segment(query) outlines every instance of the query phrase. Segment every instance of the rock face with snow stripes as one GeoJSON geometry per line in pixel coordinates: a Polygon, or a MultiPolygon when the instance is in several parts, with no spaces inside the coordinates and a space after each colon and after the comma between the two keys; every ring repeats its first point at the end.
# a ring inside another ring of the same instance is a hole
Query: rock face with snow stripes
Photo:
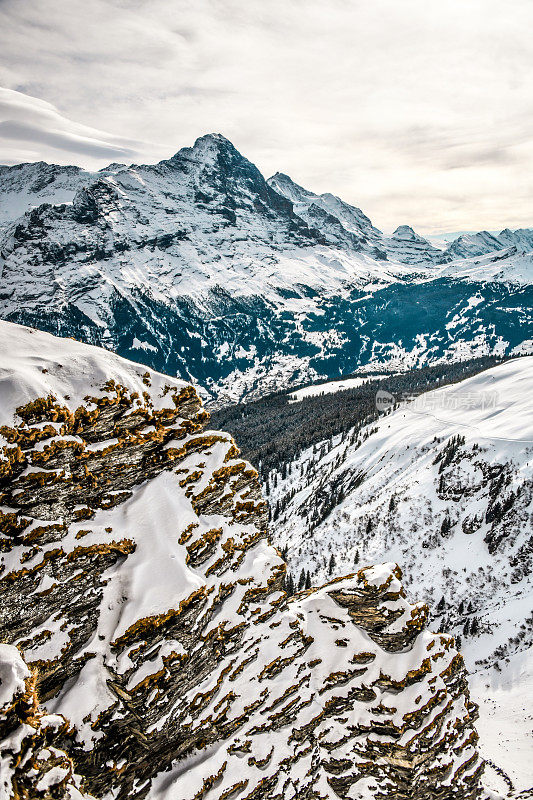
{"type": "MultiPolygon", "coordinates": [[[[276,545],[286,548],[289,572],[300,586],[308,578],[317,584],[370,562],[393,559],[404,569],[405,586],[431,607],[434,628],[455,634],[469,671],[472,696],[480,707],[481,752],[492,760],[487,770],[488,787],[506,793],[514,785],[517,792],[531,788],[530,742],[531,724],[527,703],[533,681],[533,473],[531,456],[533,447],[533,357],[517,358],[415,398],[397,394],[398,407],[391,408],[393,397],[384,392],[388,410],[376,420],[308,447],[279,471],[264,476],[264,489],[273,510],[272,531],[276,545]],[[493,770],[506,775],[507,790],[493,770]]],[[[318,395],[321,385],[312,388],[318,395]]]]}
{"type": "Polygon", "coordinates": [[[28,668],[16,647],[0,643],[0,796],[3,800],[13,797],[24,800],[38,797],[45,800],[94,800],[80,791],[81,777],[75,773],[72,761],[65,751],[56,746],[59,740],[69,733],[69,723],[58,714],[47,714],[39,708],[34,675],[28,668]]]}
{"type": "MultiPolygon", "coordinates": [[[[256,472],[243,460],[229,435],[206,429],[207,417],[192,387],[85,345],[1,322],[2,337],[0,481],[2,640],[19,648],[34,676],[35,688],[48,713],[62,714],[70,723],[60,727],[55,745],[73,759],[87,791],[98,797],[203,800],[280,800],[341,798],[443,800],[477,798],[482,765],[476,749],[475,707],[469,699],[464,665],[450,637],[426,630],[427,606],[408,604],[395,564],[364,568],[349,576],[289,597],[284,590],[285,564],[266,540],[266,507],[259,491],[256,472]]],[[[15,755],[5,748],[0,755],[11,764],[15,755]]]]}
{"type": "Polygon", "coordinates": [[[442,252],[404,225],[388,238],[359,209],[328,193],[315,195],[279,173],[268,180],[221,135],[207,135],[169,159],[154,165],[112,165],[96,174],[42,164],[0,168],[0,317],[99,345],[158,370],[201,384],[215,405],[257,396],[321,377],[333,378],[376,363],[391,369],[477,355],[509,352],[531,339],[532,231],[504,232],[497,237],[479,234],[472,249],[463,242],[442,252]]]}

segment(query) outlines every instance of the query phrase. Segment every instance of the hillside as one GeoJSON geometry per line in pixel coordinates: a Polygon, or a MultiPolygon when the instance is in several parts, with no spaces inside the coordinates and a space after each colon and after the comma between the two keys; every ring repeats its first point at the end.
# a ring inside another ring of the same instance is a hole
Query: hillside
{"type": "Polygon", "coordinates": [[[475,800],[483,767],[477,752],[476,707],[469,699],[465,668],[450,636],[427,631],[428,607],[408,602],[395,563],[368,566],[294,596],[285,592],[285,564],[266,538],[267,511],[253,467],[242,460],[230,435],[207,429],[208,418],[193,387],[95,348],[4,322],[0,324],[0,555],[0,638],[0,751],[3,797],[18,798],[23,790],[79,800],[81,791],[98,797],[197,800],[347,799],[475,800]]]}
{"type": "Polygon", "coordinates": [[[385,395],[387,411],[366,427],[341,433],[302,452],[280,472],[272,471],[265,478],[265,488],[273,509],[273,539],[284,552],[297,589],[389,557],[403,567],[405,580],[431,606],[434,624],[456,635],[473,678],[474,693],[482,708],[482,751],[509,774],[518,789],[531,788],[531,772],[526,754],[530,748],[531,713],[524,701],[532,686],[531,646],[533,559],[533,483],[531,465],[533,450],[533,418],[530,399],[533,391],[533,358],[527,357],[506,362],[457,383],[420,395],[410,403],[385,395]]]}

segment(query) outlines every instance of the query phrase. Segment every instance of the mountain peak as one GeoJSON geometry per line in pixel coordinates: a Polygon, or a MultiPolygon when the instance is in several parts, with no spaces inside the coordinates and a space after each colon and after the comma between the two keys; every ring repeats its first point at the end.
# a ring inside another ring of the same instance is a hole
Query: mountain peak
{"type": "Polygon", "coordinates": [[[234,150],[236,149],[231,141],[221,134],[219,133],[209,133],[198,137],[195,141],[192,149],[202,149],[206,147],[219,147],[230,148],[234,150]]]}
{"type": "Polygon", "coordinates": [[[319,198],[316,194],[298,184],[287,174],[281,172],[277,172],[267,180],[268,185],[276,191],[294,203],[308,202],[319,198]]]}
{"type": "Polygon", "coordinates": [[[392,235],[394,238],[411,239],[417,239],[421,238],[414,230],[411,226],[407,225],[400,225],[395,230],[392,235]]]}
{"type": "Polygon", "coordinates": [[[176,160],[185,157],[195,160],[208,160],[216,158],[222,154],[226,154],[246,162],[246,160],[235,147],[232,142],[221,134],[217,133],[211,133],[198,137],[195,141],[192,147],[185,147],[181,149],[173,156],[171,160],[176,160]]]}

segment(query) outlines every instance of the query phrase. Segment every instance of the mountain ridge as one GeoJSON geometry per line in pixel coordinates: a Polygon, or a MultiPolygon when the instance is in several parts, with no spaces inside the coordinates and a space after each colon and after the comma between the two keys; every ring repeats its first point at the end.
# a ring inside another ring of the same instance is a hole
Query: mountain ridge
{"type": "MultiPolygon", "coordinates": [[[[76,172],[70,203],[42,203],[7,225],[0,237],[0,317],[100,345],[159,370],[202,384],[214,406],[322,377],[333,378],[368,366],[395,370],[399,362],[416,365],[499,352],[509,353],[529,339],[533,257],[508,243],[502,252],[436,264],[441,252],[415,234],[384,237],[362,212],[330,194],[318,196],[291,183],[290,191],[306,194],[301,217],[290,198],[280,195],[225,137],[208,135],[158,165],[111,166],[89,181],[76,172]]],[[[19,202],[30,201],[21,185],[19,202]]],[[[520,233],[520,241],[527,243],[527,232],[520,233]]]]}
{"type": "MultiPolygon", "coordinates": [[[[183,147],[173,155],[154,164],[124,164],[112,163],[94,172],[72,165],[60,165],[43,161],[35,162],[24,162],[13,165],[0,165],[0,176],[6,184],[9,177],[19,172],[35,172],[38,179],[33,188],[36,194],[55,182],[54,177],[72,177],[85,182],[119,172],[137,168],[148,169],[178,164],[185,161],[193,154],[213,152],[218,146],[219,152],[231,153],[235,161],[242,160],[271,188],[278,188],[277,194],[297,203],[303,196],[309,198],[312,202],[319,200],[338,206],[343,210],[350,212],[361,219],[361,224],[368,227],[378,237],[382,232],[375,227],[361,209],[347,203],[339,197],[330,193],[319,195],[297,184],[285,173],[277,172],[265,181],[256,166],[240,154],[229,139],[219,133],[209,133],[198,137],[193,146],[183,147]]],[[[399,225],[390,237],[405,238],[397,235],[400,231],[404,234],[408,231],[418,239],[423,241],[433,250],[445,254],[449,251],[458,256],[482,255],[519,241],[529,249],[533,249],[533,228],[524,228],[513,230],[506,228],[501,230],[499,234],[482,231],[460,235],[442,248],[435,247],[417,233],[408,225],[399,225]]],[[[65,201],[55,199],[53,194],[43,201],[55,204],[65,201]]],[[[79,181],[73,180],[73,186],[65,191],[74,192],[79,181]]],[[[17,207],[15,216],[10,216],[9,222],[22,215],[17,207]]],[[[0,208],[6,215],[8,203],[0,204],[0,208]]],[[[0,222],[6,222],[0,211],[0,222]]]]}
{"type": "Polygon", "coordinates": [[[15,675],[0,691],[2,787],[7,797],[18,797],[21,785],[50,791],[50,795],[81,800],[73,763],[85,790],[97,797],[197,800],[284,798],[381,800],[385,797],[419,800],[478,800],[483,763],[477,754],[476,705],[470,701],[464,664],[450,636],[426,630],[427,606],[407,602],[399,568],[393,562],[363,569],[290,598],[284,590],[285,563],[266,539],[267,514],[254,469],[242,459],[230,435],[207,428],[208,418],[193,387],[97,348],[0,321],[1,380],[0,475],[0,586],[5,600],[0,609],[0,676],[15,675]]]}

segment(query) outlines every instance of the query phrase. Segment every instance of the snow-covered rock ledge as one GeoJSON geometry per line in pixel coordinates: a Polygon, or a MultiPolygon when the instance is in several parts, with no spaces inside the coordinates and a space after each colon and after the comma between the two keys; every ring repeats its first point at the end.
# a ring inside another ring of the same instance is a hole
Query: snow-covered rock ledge
{"type": "Polygon", "coordinates": [[[39,798],[43,800],[93,800],[81,791],[81,777],[75,774],[72,761],[64,750],[59,749],[56,745],[69,728],[67,721],[60,715],[45,713],[39,708],[34,677],[25,663],[18,649],[12,645],[0,644],[0,798],[39,798]]]}
{"type": "Polygon", "coordinates": [[[205,429],[208,418],[193,387],[89,346],[0,322],[0,593],[0,641],[17,646],[28,667],[12,649],[0,667],[2,710],[3,797],[17,797],[26,763],[9,743],[17,736],[10,703],[28,690],[28,680],[48,713],[65,716],[55,745],[72,758],[87,790],[97,797],[179,800],[316,800],[320,798],[444,800],[478,798],[482,764],[477,754],[476,708],[469,699],[465,668],[451,637],[426,630],[427,606],[408,604],[396,564],[364,568],[355,574],[288,598],[284,590],[285,564],[266,538],[266,508],[254,471],[227,434],[205,429]]]}

